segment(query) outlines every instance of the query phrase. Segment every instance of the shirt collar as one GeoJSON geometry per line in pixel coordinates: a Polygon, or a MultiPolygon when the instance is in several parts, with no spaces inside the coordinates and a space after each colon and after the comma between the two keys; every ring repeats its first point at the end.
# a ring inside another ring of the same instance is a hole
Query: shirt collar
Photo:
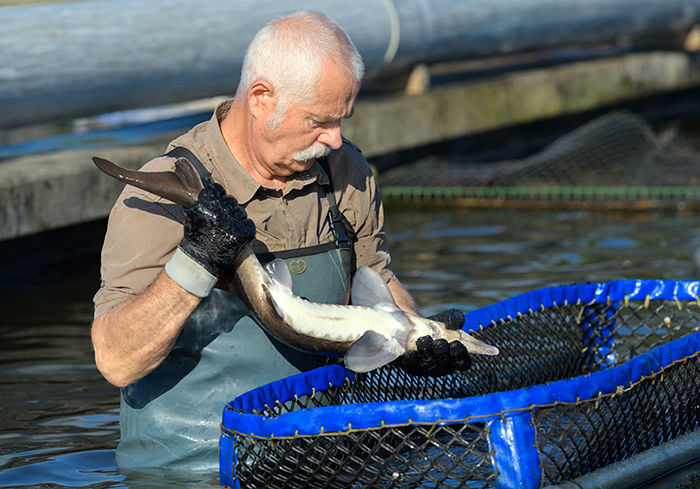
{"type": "Polygon", "coordinates": [[[308,185],[315,182],[321,185],[327,185],[329,180],[328,176],[321,165],[319,163],[317,159],[309,170],[302,172],[297,172],[288,177],[284,192],[285,195],[293,190],[299,190],[308,185]]]}
{"type": "Polygon", "coordinates": [[[310,169],[315,172],[315,178],[317,178],[320,185],[329,185],[329,177],[325,171],[323,167],[319,162],[319,160],[316,160],[314,166],[310,169]]]}
{"type": "Polygon", "coordinates": [[[247,204],[261,187],[240,164],[234,157],[225,141],[221,132],[220,123],[227,115],[233,100],[228,99],[217,106],[208,124],[205,141],[207,151],[213,167],[217,170],[223,180],[222,184],[228,192],[236,198],[240,204],[247,204]]]}

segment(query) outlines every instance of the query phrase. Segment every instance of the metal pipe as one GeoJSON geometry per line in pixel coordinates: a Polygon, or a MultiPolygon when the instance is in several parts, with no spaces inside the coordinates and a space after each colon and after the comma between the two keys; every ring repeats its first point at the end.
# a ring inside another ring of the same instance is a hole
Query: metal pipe
{"type": "Polygon", "coordinates": [[[696,461],[700,459],[700,429],[692,432],[608,466],[575,479],[556,485],[548,486],[544,489],[633,489],[696,461]]]}
{"type": "Polygon", "coordinates": [[[293,5],[275,0],[261,0],[252,5],[241,0],[90,0],[0,8],[0,128],[197,99],[234,93],[246,46],[262,25],[272,18],[292,10],[313,9],[327,13],[346,29],[366,62],[369,81],[405,71],[415,64],[440,62],[539,49],[574,43],[594,43],[621,37],[652,37],[674,32],[686,32],[700,17],[700,0],[491,0],[487,2],[475,0],[354,0],[350,3],[339,0],[296,0],[293,5]]]}

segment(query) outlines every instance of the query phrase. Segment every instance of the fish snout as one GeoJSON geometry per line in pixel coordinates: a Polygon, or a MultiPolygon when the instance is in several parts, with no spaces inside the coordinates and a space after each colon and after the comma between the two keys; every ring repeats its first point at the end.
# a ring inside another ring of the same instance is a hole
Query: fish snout
{"type": "Polygon", "coordinates": [[[405,315],[409,318],[413,327],[407,338],[407,343],[406,350],[417,350],[416,343],[418,338],[425,336],[430,336],[433,340],[444,339],[449,343],[455,341],[459,341],[466,347],[470,354],[494,355],[498,355],[499,351],[497,348],[480,341],[461,330],[453,330],[449,329],[441,322],[408,314],[405,315]]]}
{"type": "Polygon", "coordinates": [[[494,356],[499,354],[499,350],[495,347],[487,344],[483,342],[460,330],[461,331],[454,331],[460,335],[459,341],[466,347],[470,354],[478,354],[485,355],[494,356]]]}

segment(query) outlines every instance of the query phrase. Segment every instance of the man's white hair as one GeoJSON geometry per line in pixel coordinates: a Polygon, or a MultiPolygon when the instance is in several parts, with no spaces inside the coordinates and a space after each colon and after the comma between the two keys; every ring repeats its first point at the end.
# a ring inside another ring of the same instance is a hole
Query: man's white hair
{"type": "Polygon", "coordinates": [[[364,73],[364,66],[361,57],[346,32],[335,22],[323,14],[312,11],[302,11],[286,16],[276,18],[263,27],[256,35],[247,49],[242,68],[241,78],[236,96],[245,96],[254,81],[258,79],[266,80],[273,85],[278,104],[266,123],[273,131],[283,122],[290,104],[313,104],[317,85],[325,62],[330,61],[345,69],[356,83],[361,83],[364,73]]]}

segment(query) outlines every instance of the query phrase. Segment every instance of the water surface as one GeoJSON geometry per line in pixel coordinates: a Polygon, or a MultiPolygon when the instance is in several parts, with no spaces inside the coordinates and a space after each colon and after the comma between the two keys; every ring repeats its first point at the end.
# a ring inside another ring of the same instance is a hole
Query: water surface
{"type": "MultiPolygon", "coordinates": [[[[700,246],[700,217],[688,214],[602,213],[583,211],[551,211],[398,208],[390,205],[385,213],[396,274],[412,293],[426,315],[450,307],[472,310],[535,288],[581,282],[599,282],[620,279],[696,279],[693,255],[700,246]]],[[[217,487],[217,475],[192,477],[159,473],[122,473],[114,467],[114,450],[119,439],[118,418],[118,390],[103,380],[94,366],[88,330],[92,316],[92,296],[99,283],[98,256],[86,253],[78,266],[60,268],[60,272],[39,274],[33,284],[24,279],[19,289],[4,293],[0,302],[0,488],[104,488],[217,487]]]]}

